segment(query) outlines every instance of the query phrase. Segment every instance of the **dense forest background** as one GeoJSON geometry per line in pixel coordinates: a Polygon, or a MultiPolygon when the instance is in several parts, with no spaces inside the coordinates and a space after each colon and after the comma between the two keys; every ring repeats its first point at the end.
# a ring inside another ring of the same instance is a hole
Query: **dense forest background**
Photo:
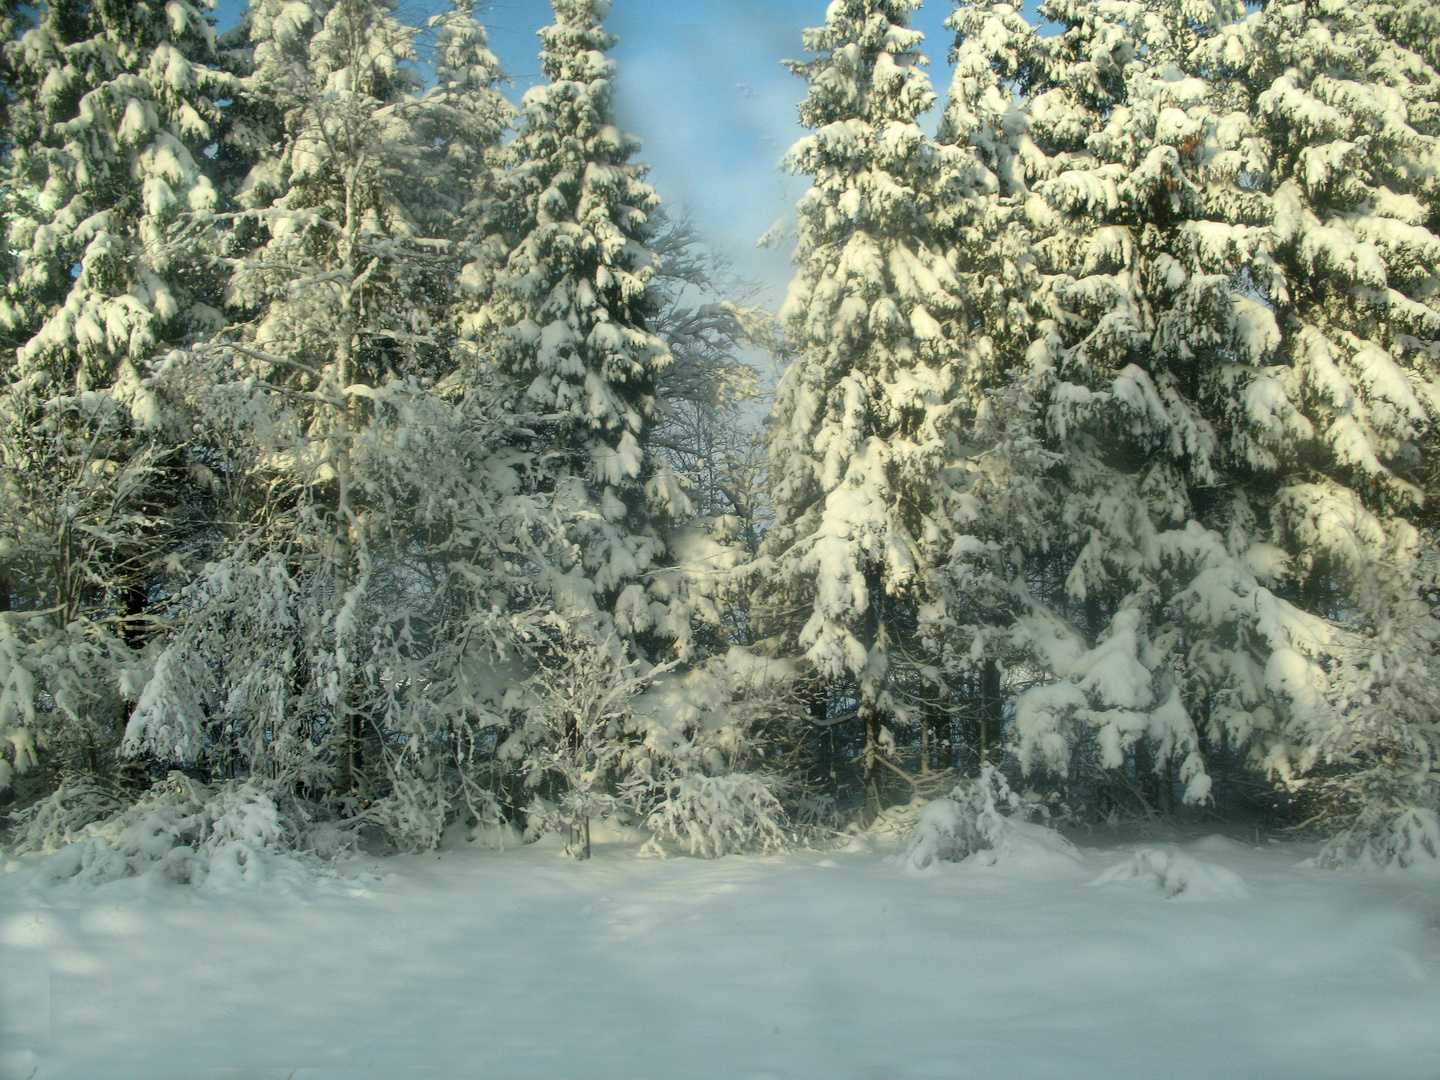
{"type": "Polygon", "coordinates": [[[834,0],[790,67],[809,87],[787,165],[810,185],[797,206],[793,283],[777,316],[646,182],[636,140],[616,127],[607,0],[554,0],[536,84],[513,107],[478,12],[463,3],[416,25],[397,6],[365,0],[256,0],[223,36],[198,4],[62,0],[4,6],[0,471],[0,779],[15,848],[71,851],[70,873],[113,876],[162,860],[183,881],[227,843],[330,854],[351,843],[425,849],[456,821],[560,833],[583,856],[592,819],[620,818],[699,855],[769,848],[939,799],[949,855],[981,846],[997,809],[1076,823],[1195,815],[1322,832],[1325,862],[1403,863],[1440,855],[1436,418],[1440,411],[1440,91],[1434,14],[1415,1],[1050,0],[1034,25],[1007,3],[956,3],[944,100],[922,69],[914,0],[834,0]],[[764,354],[784,371],[765,411],[764,354]]]}

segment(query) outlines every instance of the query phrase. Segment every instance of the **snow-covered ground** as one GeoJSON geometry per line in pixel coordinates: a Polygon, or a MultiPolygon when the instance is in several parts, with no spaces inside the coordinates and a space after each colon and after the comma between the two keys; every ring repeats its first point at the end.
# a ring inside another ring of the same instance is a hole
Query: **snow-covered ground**
{"type": "Polygon", "coordinates": [[[849,850],[719,860],[637,858],[637,844],[601,844],[589,863],[572,862],[548,845],[498,853],[467,845],[424,856],[355,862],[350,880],[277,877],[267,886],[222,892],[133,879],[96,888],[46,884],[33,863],[0,863],[0,1074],[9,1079],[123,1080],[404,1077],[759,1080],[1250,1078],[1261,1080],[1436,1080],[1440,1063],[1440,879],[1421,875],[1320,871],[1300,865],[1305,849],[1219,839],[1070,850],[1031,831],[997,865],[942,864],[918,874],[856,842],[849,850]]]}

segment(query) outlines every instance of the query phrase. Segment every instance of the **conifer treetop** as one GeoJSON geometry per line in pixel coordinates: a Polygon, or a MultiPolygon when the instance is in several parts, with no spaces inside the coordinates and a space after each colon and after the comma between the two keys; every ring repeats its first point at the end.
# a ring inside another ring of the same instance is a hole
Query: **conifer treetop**
{"type": "Polygon", "coordinates": [[[929,62],[919,50],[924,35],[908,27],[911,13],[920,6],[920,0],[887,0],[878,4],[862,0],[836,0],[828,8],[825,25],[803,31],[804,49],[821,55],[810,61],[787,61],[787,68],[810,81],[810,89],[798,112],[802,126],[818,129],[831,122],[859,119],[873,124],[891,120],[908,123],[934,106],[935,96],[928,80],[917,69],[929,62]]]}
{"type": "Polygon", "coordinates": [[[527,383],[532,400],[592,432],[609,448],[596,459],[597,472],[608,484],[634,481],[644,472],[640,444],[657,417],[655,377],[670,361],[665,345],[647,329],[648,289],[656,261],[643,244],[644,228],[660,198],[644,180],[644,167],[630,162],[640,142],[615,127],[612,108],[614,65],[604,54],[616,41],[599,22],[609,4],[571,0],[556,0],[554,25],[542,31],[542,68],[552,80],[528,91],[521,104],[522,125],[511,147],[514,165],[510,179],[518,240],[496,278],[498,288],[487,321],[504,329],[511,343],[503,348],[502,367],[527,383]]]}
{"type": "Polygon", "coordinates": [[[4,46],[9,72],[12,182],[21,196],[10,220],[10,242],[17,256],[5,318],[22,343],[18,356],[21,371],[42,370],[79,389],[106,388],[126,366],[144,365],[164,340],[179,338],[206,320],[176,277],[188,256],[175,245],[175,226],[183,216],[208,213],[216,207],[216,190],[197,160],[220,118],[214,101],[231,89],[230,77],[210,66],[215,41],[202,6],[176,1],[160,11],[148,5],[102,2],[82,7],[64,3],[47,5],[38,24],[4,46]]]}

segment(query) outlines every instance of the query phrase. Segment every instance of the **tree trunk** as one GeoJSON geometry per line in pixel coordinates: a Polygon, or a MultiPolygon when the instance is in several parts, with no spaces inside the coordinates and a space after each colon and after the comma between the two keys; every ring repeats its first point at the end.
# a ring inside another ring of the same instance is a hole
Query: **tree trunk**
{"type": "Polygon", "coordinates": [[[954,766],[954,750],[952,726],[952,718],[946,710],[942,708],[929,721],[932,728],[936,759],[936,768],[943,771],[954,766]]]}
{"type": "Polygon", "coordinates": [[[588,815],[584,815],[577,822],[563,822],[561,828],[562,836],[564,840],[566,853],[578,860],[584,860],[591,857],[591,843],[590,820],[588,815]]]}
{"type": "Polygon", "coordinates": [[[981,674],[979,731],[981,760],[994,763],[998,756],[1003,719],[1002,675],[999,663],[992,659],[986,662],[981,674]]]}
{"type": "MultiPolygon", "coordinates": [[[[359,209],[356,190],[360,166],[358,162],[351,167],[346,184],[345,222],[338,249],[345,288],[340,298],[340,314],[334,359],[334,399],[335,425],[330,434],[330,456],[336,479],[336,500],[334,510],[333,566],[336,613],[342,611],[350,592],[355,585],[354,514],[351,504],[352,485],[350,443],[354,427],[351,406],[345,392],[357,375],[353,369],[359,322],[357,307],[364,276],[357,271],[356,250],[359,238],[359,209]]],[[[337,728],[341,741],[337,793],[343,797],[358,795],[360,786],[362,722],[354,706],[350,673],[346,665],[338,671],[340,682],[335,703],[337,728]]],[[[337,636],[335,647],[339,650],[345,644],[337,636]]]]}
{"type": "Polygon", "coordinates": [[[124,620],[122,634],[126,643],[132,651],[138,651],[144,647],[147,635],[146,629],[141,620],[147,608],[147,592],[144,586],[139,584],[132,584],[123,589],[124,607],[124,620]]]}
{"type": "MultiPolygon", "coordinates": [[[[148,598],[146,589],[141,584],[130,584],[122,590],[123,608],[122,637],[129,649],[137,653],[144,648],[148,634],[140,618],[146,611],[148,598]]],[[[132,787],[137,791],[147,789],[157,771],[157,758],[149,749],[130,756],[124,755],[123,750],[117,747],[107,757],[116,758],[116,771],[122,783],[132,787]]],[[[126,699],[123,704],[125,712],[122,722],[130,717],[139,703],[134,699],[126,699]]],[[[92,739],[90,749],[92,771],[99,772],[99,764],[92,739]]]]}
{"type": "Polygon", "coordinates": [[[878,711],[869,702],[861,706],[861,714],[864,725],[865,739],[863,754],[863,784],[873,805],[873,816],[878,816],[882,808],[878,782],[880,743],[879,743],[881,723],[878,711]]]}

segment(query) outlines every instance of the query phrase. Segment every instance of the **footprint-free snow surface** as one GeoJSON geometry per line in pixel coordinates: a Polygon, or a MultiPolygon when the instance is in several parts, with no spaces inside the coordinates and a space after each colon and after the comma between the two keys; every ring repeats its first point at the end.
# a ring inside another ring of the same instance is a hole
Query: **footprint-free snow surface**
{"type": "Polygon", "coordinates": [[[1440,1066],[1440,880],[1424,875],[1321,871],[1301,865],[1303,849],[1218,839],[1075,850],[1036,831],[992,865],[941,863],[920,874],[859,844],[846,851],[705,860],[637,858],[637,845],[602,844],[591,861],[577,864],[546,845],[495,853],[464,844],[435,855],[353,862],[348,879],[284,877],[227,892],[170,886],[143,877],[95,887],[48,883],[39,864],[10,861],[0,879],[0,1075],[9,1080],[163,1080],[475,1078],[479,1080],[786,1080],[1244,1078],[1259,1080],[1437,1080],[1440,1066]]]}

